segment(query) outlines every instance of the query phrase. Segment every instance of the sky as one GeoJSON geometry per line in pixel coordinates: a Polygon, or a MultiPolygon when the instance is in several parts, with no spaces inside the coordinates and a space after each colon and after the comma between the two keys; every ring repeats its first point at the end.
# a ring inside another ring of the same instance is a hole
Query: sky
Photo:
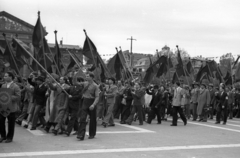
{"type": "Polygon", "coordinates": [[[146,0],[0,0],[0,11],[5,11],[35,26],[37,19],[37,12],[40,11],[42,24],[46,27],[48,33],[47,38],[49,43],[54,43],[54,30],[58,30],[58,40],[63,39],[63,44],[69,44],[83,46],[85,35],[82,29],[86,29],[88,35],[95,44],[100,54],[116,54],[116,47],[121,46],[122,50],[130,50],[130,40],[126,40],[132,36],[137,41],[133,41],[133,53],[140,53],[153,54],[158,50],[167,45],[174,51],[178,44],[180,49],[184,49],[193,57],[201,55],[207,57],[216,57],[230,52],[235,55],[240,53],[240,0],[146,0]]]}

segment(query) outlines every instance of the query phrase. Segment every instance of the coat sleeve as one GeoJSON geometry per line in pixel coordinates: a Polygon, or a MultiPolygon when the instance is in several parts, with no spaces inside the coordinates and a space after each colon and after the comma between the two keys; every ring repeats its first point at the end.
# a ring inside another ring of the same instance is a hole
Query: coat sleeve
{"type": "Polygon", "coordinates": [[[13,91],[12,97],[12,101],[14,101],[15,102],[20,100],[21,96],[21,88],[20,90],[19,86],[15,85],[13,91]]]}
{"type": "Polygon", "coordinates": [[[210,93],[208,90],[206,94],[206,98],[207,108],[210,104],[211,98],[210,93]]]}

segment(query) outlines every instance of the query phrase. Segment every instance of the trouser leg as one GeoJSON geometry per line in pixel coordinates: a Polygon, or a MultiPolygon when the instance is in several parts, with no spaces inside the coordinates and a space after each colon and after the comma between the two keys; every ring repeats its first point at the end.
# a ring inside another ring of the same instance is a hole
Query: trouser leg
{"type": "Polygon", "coordinates": [[[77,119],[77,110],[72,109],[70,110],[71,112],[71,117],[68,123],[67,130],[68,133],[72,133],[71,132],[77,119]]]}
{"type": "Polygon", "coordinates": [[[139,123],[142,124],[143,124],[143,109],[142,105],[137,105],[136,107],[139,120],[139,123]]]}
{"type": "Polygon", "coordinates": [[[179,106],[177,110],[183,122],[186,122],[187,121],[185,115],[184,116],[183,109],[180,107],[179,106]]]}
{"type": "Polygon", "coordinates": [[[92,109],[94,110],[89,110],[90,119],[89,128],[89,136],[95,136],[96,134],[97,127],[96,114],[96,108],[92,109]]]}
{"type": "Polygon", "coordinates": [[[41,105],[36,105],[36,106],[34,110],[33,118],[32,123],[32,128],[36,128],[39,116],[40,111],[41,109],[41,105]]]}
{"type": "Polygon", "coordinates": [[[15,127],[16,113],[14,112],[15,113],[10,113],[7,118],[8,120],[8,130],[7,139],[8,139],[12,140],[14,135],[15,127]]]}
{"type": "Polygon", "coordinates": [[[22,112],[17,119],[17,120],[21,121],[27,116],[28,106],[29,103],[28,102],[24,102],[24,106],[22,110],[22,112]]]}
{"type": "Polygon", "coordinates": [[[196,120],[197,118],[197,103],[193,103],[193,120],[196,120]]]}
{"type": "Polygon", "coordinates": [[[179,107],[173,106],[173,111],[172,112],[173,118],[172,123],[173,125],[177,125],[177,118],[178,120],[177,112],[177,108],[179,107]]]}
{"type": "Polygon", "coordinates": [[[6,138],[6,128],[5,124],[6,120],[6,117],[5,117],[0,114],[0,130],[1,138],[6,138]]]}

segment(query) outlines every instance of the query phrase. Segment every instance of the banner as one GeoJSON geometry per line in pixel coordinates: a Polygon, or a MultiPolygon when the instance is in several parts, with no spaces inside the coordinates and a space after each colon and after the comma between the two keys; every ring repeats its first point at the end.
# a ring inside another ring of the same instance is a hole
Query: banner
{"type": "Polygon", "coordinates": [[[0,88],[0,114],[5,117],[7,117],[13,109],[11,108],[13,108],[12,105],[11,94],[12,96],[12,90],[8,88],[0,88]]]}

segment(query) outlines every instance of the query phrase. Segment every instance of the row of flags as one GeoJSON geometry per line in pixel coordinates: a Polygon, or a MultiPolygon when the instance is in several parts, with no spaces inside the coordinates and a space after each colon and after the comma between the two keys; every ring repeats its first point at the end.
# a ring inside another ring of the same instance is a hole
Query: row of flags
{"type": "MultiPolygon", "coordinates": [[[[177,45],[177,57],[176,57],[178,62],[174,67],[174,72],[172,78],[172,82],[174,83],[178,81],[179,81],[182,76],[187,78],[188,77],[192,78],[192,81],[200,82],[200,83],[204,80],[208,80],[209,82],[213,82],[213,78],[217,80],[221,83],[225,83],[227,85],[231,85],[235,82],[236,82],[240,81],[240,64],[238,64],[239,56],[237,59],[234,63],[230,65],[230,71],[229,68],[224,78],[220,67],[219,63],[218,65],[214,60],[209,60],[202,62],[202,64],[197,73],[194,73],[194,70],[192,62],[198,59],[191,59],[189,58],[188,62],[184,65],[177,45]],[[237,69],[236,70],[235,73],[233,72],[233,68],[237,69]]],[[[144,79],[144,82],[148,83],[152,83],[151,82],[154,77],[160,78],[158,77],[163,76],[173,68],[172,62],[171,61],[171,57],[167,57],[166,55],[158,56],[158,60],[153,63],[152,62],[150,57],[149,61],[150,59],[150,65],[146,72],[144,79]]],[[[225,65],[221,65],[224,66],[225,68],[225,65]]]]}
{"type": "MultiPolygon", "coordinates": [[[[40,71],[44,75],[51,75],[53,72],[53,67],[55,68],[55,72],[60,76],[66,75],[68,73],[77,65],[79,67],[79,71],[82,71],[82,61],[78,58],[76,54],[69,52],[71,51],[65,50],[69,53],[70,61],[68,65],[65,69],[65,74],[63,74],[64,65],[62,61],[63,56],[60,50],[59,45],[57,39],[57,31],[54,31],[55,35],[55,50],[56,51],[52,52],[48,45],[47,41],[45,37],[47,34],[41,22],[40,16],[40,12],[38,12],[38,18],[33,32],[32,39],[32,43],[34,50],[32,54],[28,46],[20,40],[14,37],[12,40],[12,42],[7,40],[5,34],[3,35],[7,44],[5,50],[2,55],[3,55],[5,60],[9,65],[13,71],[21,77],[20,70],[24,65],[28,65],[28,68],[32,71],[40,71]]],[[[110,72],[104,63],[98,52],[96,47],[94,44],[85,32],[86,37],[83,48],[83,53],[88,59],[88,63],[92,64],[92,66],[89,70],[94,72],[95,76],[99,77],[99,81],[103,81],[111,76],[110,72]]]]}
{"type": "MultiPolygon", "coordinates": [[[[67,67],[65,69],[62,60],[63,57],[57,40],[57,31],[54,31],[55,35],[55,51],[51,52],[45,37],[47,34],[41,22],[40,16],[40,12],[38,12],[38,18],[32,36],[32,42],[34,49],[33,54],[29,52],[29,47],[19,39],[13,37],[12,43],[6,39],[5,34],[3,34],[6,41],[6,48],[3,54],[5,60],[9,63],[11,68],[18,74],[20,75],[20,69],[25,65],[27,65],[31,71],[41,71],[44,75],[53,73],[53,67],[55,68],[55,72],[60,76],[66,75],[69,72],[77,65],[81,71],[83,64],[79,58],[75,54],[68,51],[70,57],[70,61],[67,67]],[[62,69],[66,70],[64,74],[62,73],[62,69]]],[[[227,73],[224,77],[218,64],[214,61],[205,61],[202,65],[197,73],[195,75],[192,63],[194,59],[190,59],[185,65],[183,62],[177,45],[177,63],[174,67],[170,56],[163,55],[159,56],[157,60],[153,62],[149,56],[150,64],[143,79],[144,83],[150,83],[154,77],[158,78],[167,74],[170,70],[175,69],[172,79],[173,83],[179,81],[182,76],[193,78],[197,82],[201,82],[205,79],[211,81],[212,77],[227,84],[232,85],[234,81],[240,81],[240,64],[238,64],[239,56],[233,64],[230,64],[231,69],[227,71],[227,73]],[[232,68],[237,68],[233,75],[232,68]]],[[[83,49],[82,51],[84,56],[88,58],[87,63],[92,65],[89,71],[93,71],[98,81],[104,81],[110,77],[114,77],[118,80],[134,80],[131,70],[125,59],[124,55],[121,49],[116,51],[118,52],[109,60],[107,66],[102,60],[96,47],[87,34],[85,30],[84,30],[86,38],[84,42],[83,49]]],[[[230,65],[225,60],[223,65],[230,65]]]]}

